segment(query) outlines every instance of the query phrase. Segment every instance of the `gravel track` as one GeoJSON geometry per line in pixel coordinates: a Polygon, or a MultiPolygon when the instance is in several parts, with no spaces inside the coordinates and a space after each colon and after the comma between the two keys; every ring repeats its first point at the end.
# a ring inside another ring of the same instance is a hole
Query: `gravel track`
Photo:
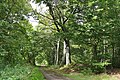
{"type": "Polygon", "coordinates": [[[44,70],[43,68],[40,68],[40,70],[44,76],[46,80],[73,80],[71,79],[70,79],[61,75],[58,74],[51,71],[44,70]]]}

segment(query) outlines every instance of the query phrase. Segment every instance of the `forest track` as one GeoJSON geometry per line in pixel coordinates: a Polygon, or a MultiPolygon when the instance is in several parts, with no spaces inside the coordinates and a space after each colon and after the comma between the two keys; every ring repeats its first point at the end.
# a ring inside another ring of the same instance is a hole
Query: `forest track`
{"type": "Polygon", "coordinates": [[[40,68],[40,70],[44,76],[46,80],[73,80],[71,79],[70,79],[61,75],[56,73],[52,71],[48,71],[43,69],[44,68],[40,68]]]}

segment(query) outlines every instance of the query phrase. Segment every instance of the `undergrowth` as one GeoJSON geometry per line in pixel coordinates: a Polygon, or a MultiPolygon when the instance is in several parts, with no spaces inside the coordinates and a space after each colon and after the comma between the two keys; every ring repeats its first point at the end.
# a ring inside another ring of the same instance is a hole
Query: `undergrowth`
{"type": "Polygon", "coordinates": [[[1,68],[0,71],[0,80],[44,80],[44,78],[42,74],[39,69],[39,68],[31,66],[32,65],[19,65],[21,64],[14,66],[15,67],[7,66],[5,68],[1,68]]]}

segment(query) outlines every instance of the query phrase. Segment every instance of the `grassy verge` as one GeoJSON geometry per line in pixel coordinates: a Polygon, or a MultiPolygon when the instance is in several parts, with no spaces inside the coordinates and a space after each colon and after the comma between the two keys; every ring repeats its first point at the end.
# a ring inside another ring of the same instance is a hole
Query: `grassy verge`
{"type": "Polygon", "coordinates": [[[40,68],[35,67],[37,68],[34,68],[30,74],[23,79],[24,80],[45,80],[42,74],[39,69],[40,68]]]}
{"type": "Polygon", "coordinates": [[[84,75],[80,73],[74,74],[76,73],[71,73],[73,74],[64,74],[64,76],[66,76],[74,80],[120,80],[116,78],[116,77],[105,74],[93,75],[84,75]]]}
{"type": "Polygon", "coordinates": [[[52,71],[59,74],[70,78],[74,80],[120,80],[120,79],[119,79],[114,75],[109,75],[104,73],[100,74],[95,74],[90,71],[85,70],[79,73],[80,72],[72,72],[70,71],[71,67],[69,70],[69,67],[65,68],[63,68],[59,69],[59,68],[55,66],[51,66],[47,68],[44,69],[52,71]]]}
{"type": "Polygon", "coordinates": [[[13,67],[7,66],[3,69],[0,69],[0,80],[45,80],[41,72],[40,72],[39,68],[31,66],[32,65],[17,65],[13,67]]]}

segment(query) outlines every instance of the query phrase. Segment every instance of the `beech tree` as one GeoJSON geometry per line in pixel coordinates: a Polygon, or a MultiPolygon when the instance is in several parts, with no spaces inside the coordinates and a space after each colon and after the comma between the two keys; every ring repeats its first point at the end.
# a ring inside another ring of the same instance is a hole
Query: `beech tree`
{"type": "MultiPolygon", "coordinates": [[[[63,1],[59,1],[59,2],[56,0],[55,0],[53,4],[53,1],[46,1],[44,0],[43,3],[45,3],[48,8],[49,6],[49,13],[51,17],[50,16],[51,19],[49,20],[52,20],[57,30],[57,32],[64,34],[63,39],[62,37],[64,46],[63,49],[63,55],[61,64],[66,64],[67,65],[71,63],[71,59],[70,48],[70,44],[69,39],[65,36],[68,34],[69,30],[67,29],[67,25],[68,17],[70,13],[69,12],[67,16],[66,17],[67,12],[66,14],[67,9],[68,11],[67,7],[67,3],[66,3],[63,1]],[[55,6],[54,4],[55,2],[55,6]],[[64,5],[61,5],[62,4],[64,5]]],[[[59,38],[58,40],[56,54],[58,56],[59,49],[58,51],[59,47],[59,38]]],[[[56,57],[57,59],[56,59],[58,63],[58,58],[59,57],[56,57]]],[[[38,0],[37,2],[42,2],[38,0]]],[[[57,62],[56,64],[58,64],[57,62]]]]}

